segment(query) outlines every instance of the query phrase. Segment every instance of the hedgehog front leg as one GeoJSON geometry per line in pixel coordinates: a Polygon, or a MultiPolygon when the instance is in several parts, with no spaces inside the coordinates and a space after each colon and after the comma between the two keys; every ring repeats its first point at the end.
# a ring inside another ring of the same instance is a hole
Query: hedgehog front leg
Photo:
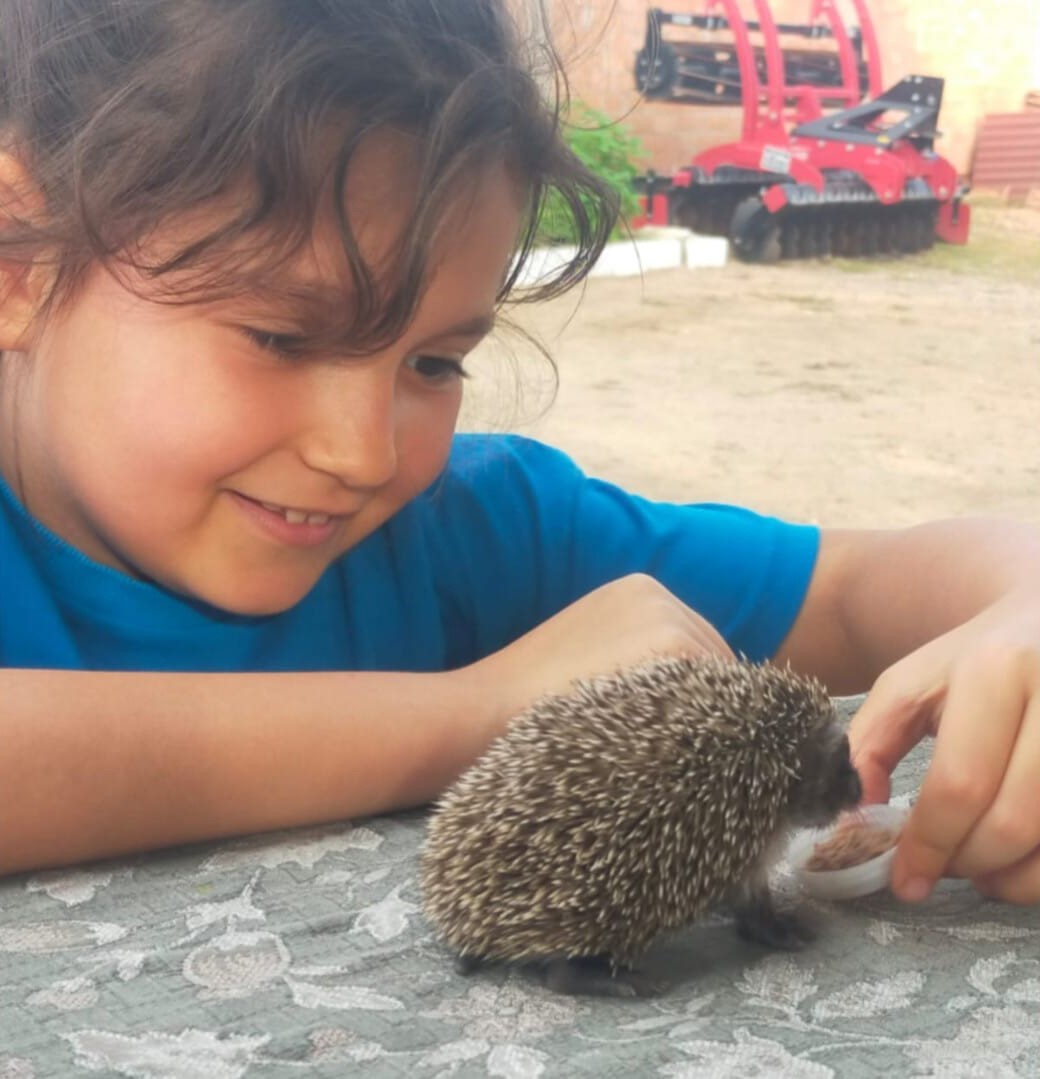
{"type": "Polygon", "coordinates": [[[457,973],[463,976],[469,976],[484,966],[486,962],[482,957],[470,954],[460,954],[455,958],[454,968],[457,973]]]}
{"type": "Polygon", "coordinates": [[[815,933],[794,913],[777,911],[768,884],[765,880],[756,879],[745,884],[738,890],[733,903],[737,932],[743,939],[781,950],[799,950],[815,939],[815,933]]]}

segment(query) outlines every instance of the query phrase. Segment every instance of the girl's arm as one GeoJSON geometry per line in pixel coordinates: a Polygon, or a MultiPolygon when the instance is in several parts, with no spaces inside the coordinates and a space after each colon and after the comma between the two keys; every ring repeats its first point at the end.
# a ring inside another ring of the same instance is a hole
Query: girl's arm
{"type": "Polygon", "coordinates": [[[597,589],[498,653],[459,671],[431,674],[377,673],[221,674],[106,673],[0,669],[0,874],[70,863],[187,842],[385,812],[430,801],[487,747],[513,716],[542,693],[565,690],[574,678],[610,671],[656,653],[730,652],[714,629],[657,582],[635,574],[597,589]]]}
{"type": "Polygon", "coordinates": [[[905,899],[923,899],[941,875],[969,876],[984,891],[1016,902],[1040,901],[1040,537],[1034,529],[1006,522],[959,521],[934,523],[900,532],[837,532],[825,535],[816,572],[803,609],[777,659],[817,672],[838,693],[873,688],[849,732],[869,800],[887,799],[891,770],[926,735],[936,736],[933,758],[894,861],[893,885],[905,899]]]}
{"type": "Polygon", "coordinates": [[[428,801],[484,749],[494,734],[493,716],[473,706],[478,695],[473,670],[438,675],[355,673],[287,674],[176,674],[1,670],[0,675],[0,783],[4,805],[0,836],[0,874],[204,839],[354,816],[428,801]]]}
{"type": "Polygon", "coordinates": [[[968,621],[996,603],[1019,593],[1028,607],[1040,592],[1040,532],[1026,525],[1002,520],[963,519],[933,522],[900,531],[824,531],[814,574],[803,608],[777,659],[814,672],[836,693],[862,692],[870,687],[881,672],[925,644],[968,621]]]}

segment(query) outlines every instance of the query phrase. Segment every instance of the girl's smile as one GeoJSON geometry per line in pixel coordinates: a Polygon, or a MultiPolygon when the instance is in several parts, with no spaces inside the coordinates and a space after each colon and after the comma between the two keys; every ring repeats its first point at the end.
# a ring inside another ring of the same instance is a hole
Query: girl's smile
{"type": "Polygon", "coordinates": [[[242,509],[244,513],[275,541],[290,546],[317,547],[329,542],[345,519],[345,515],[333,515],[283,507],[270,503],[255,500],[236,492],[230,492],[231,496],[242,509]]]}

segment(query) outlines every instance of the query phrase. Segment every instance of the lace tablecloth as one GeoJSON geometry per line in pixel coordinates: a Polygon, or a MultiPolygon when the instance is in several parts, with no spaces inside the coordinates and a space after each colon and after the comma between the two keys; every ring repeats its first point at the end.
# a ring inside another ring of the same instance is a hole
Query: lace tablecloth
{"type": "MultiPolygon", "coordinates": [[[[1040,933],[1036,911],[987,902],[962,882],[945,882],[925,906],[905,907],[886,894],[841,905],[808,903],[820,927],[819,940],[800,955],[773,954],[739,941],[721,916],[658,943],[649,963],[677,980],[663,998],[632,1001],[557,997],[523,972],[492,969],[468,978],[458,975],[419,912],[415,870],[425,814],[408,814],[173,852],[67,871],[0,880],[0,1079],[87,1075],[224,1079],[302,1075],[561,1077],[733,1077],[984,1076],[988,1079],[1040,1075],[1040,933]]],[[[917,752],[897,773],[896,793],[906,800],[924,765],[917,752]]],[[[781,873],[780,892],[796,899],[795,884],[781,873]]]]}

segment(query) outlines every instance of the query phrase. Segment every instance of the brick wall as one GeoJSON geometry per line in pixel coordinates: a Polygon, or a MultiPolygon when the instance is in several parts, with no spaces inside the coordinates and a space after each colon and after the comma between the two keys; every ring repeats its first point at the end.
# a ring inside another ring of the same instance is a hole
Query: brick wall
{"type": "MultiPolygon", "coordinates": [[[[939,75],[947,80],[940,126],[945,134],[938,147],[963,172],[968,172],[978,120],[987,112],[1019,110],[1027,90],[1040,86],[1040,0],[870,0],[880,44],[884,84],[913,73],[939,75]]],[[[633,74],[634,58],[643,41],[647,6],[656,5],[672,11],[702,12],[700,0],[550,0],[556,37],[567,62],[574,93],[617,119],[623,117],[648,148],[649,164],[663,172],[673,171],[701,149],[740,136],[740,110],[638,101],[633,74]]],[[[776,18],[805,22],[810,0],[772,0],[776,18]]]]}

